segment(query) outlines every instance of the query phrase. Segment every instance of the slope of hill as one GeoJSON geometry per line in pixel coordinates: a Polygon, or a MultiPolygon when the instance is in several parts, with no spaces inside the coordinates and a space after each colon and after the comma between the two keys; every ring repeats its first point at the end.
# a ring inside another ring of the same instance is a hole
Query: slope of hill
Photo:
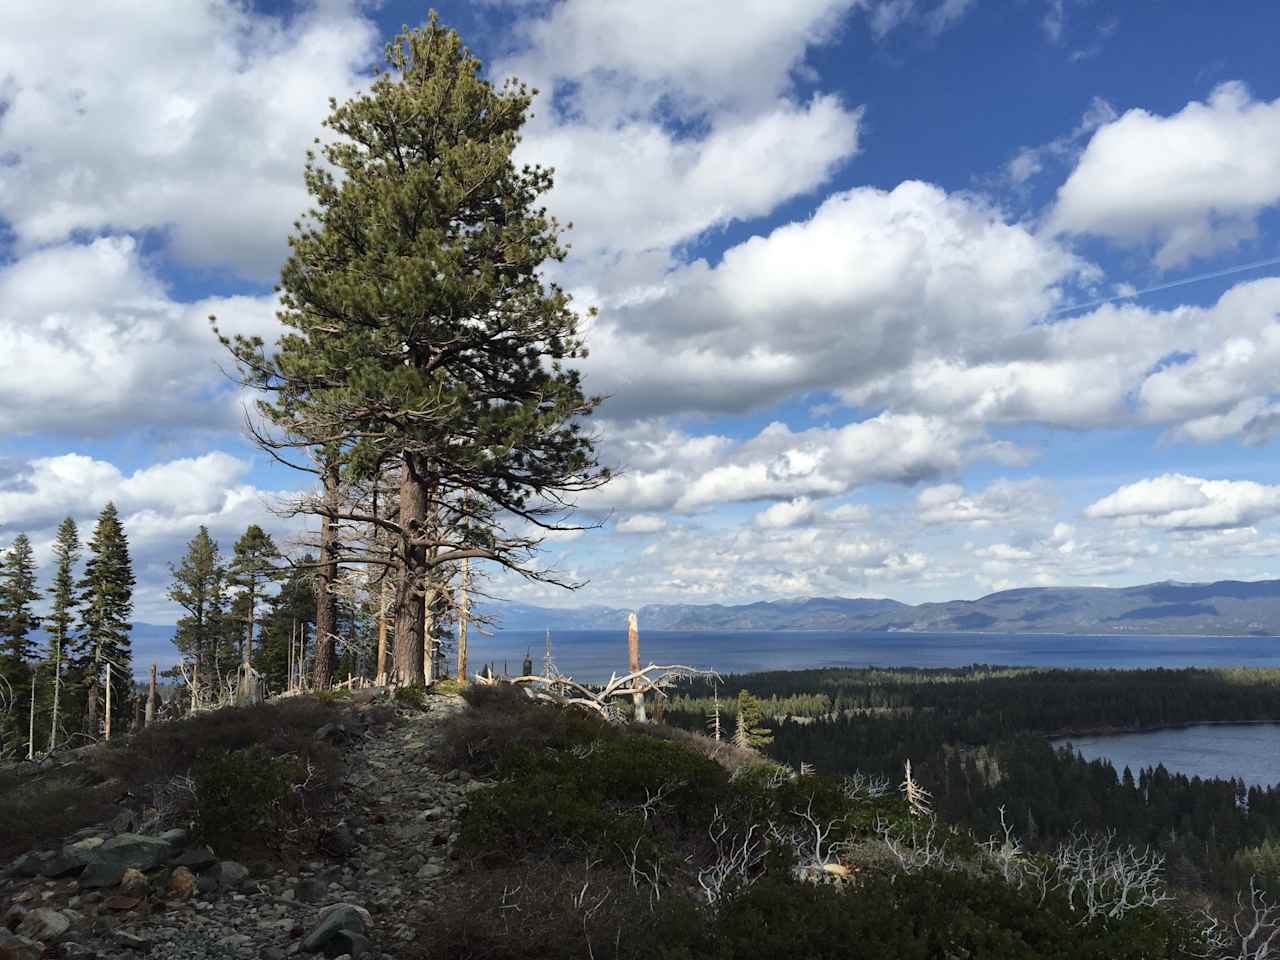
{"type": "MultiPolygon", "coordinates": [[[[1022,588],[998,592],[971,601],[961,600],[910,605],[887,599],[851,598],[813,598],[734,605],[648,604],[636,610],[641,624],[649,630],[815,630],[1082,634],[1223,635],[1280,635],[1280,580],[1259,581],[1222,581],[1196,584],[1167,581],[1124,588],[1022,588]]],[[[513,604],[497,604],[491,610],[503,630],[570,630],[615,629],[626,620],[627,609],[596,607],[574,609],[548,608],[513,604]]]]}

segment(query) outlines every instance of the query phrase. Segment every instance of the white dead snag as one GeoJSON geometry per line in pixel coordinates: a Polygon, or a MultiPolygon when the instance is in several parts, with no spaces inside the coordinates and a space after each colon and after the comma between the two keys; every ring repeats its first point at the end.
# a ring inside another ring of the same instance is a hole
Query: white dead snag
{"type": "Polygon", "coordinates": [[[29,733],[27,759],[34,760],[34,725],[36,694],[36,672],[33,668],[32,673],[31,693],[29,707],[29,733]]]}
{"type": "Polygon", "coordinates": [[[721,724],[720,707],[718,697],[718,686],[713,686],[713,711],[708,723],[708,728],[714,740],[720,743],[721,739],[721,724]]]}
{"type": "Polygon", "coordinates": [[[192,662],[192,673],[189,681],[190,693],[190,709],[193,714],[198,708],[198,657],[192,662]]]}
{"type": "MultiPolygon", "coordinates": [[[[628,614],[628,647],[629,663],[628,668],[633,675],[640,672],[639,641],[637,615],[633,612],[628,614]]],[[[633,695],[635,718],[636,722],[643,723],[647,721],[643,691],[637,691],[633,695]]]]}
{"type": "Polygon", "coordinates": [[[729,827],[717,805],[707,834],[715,850],[715,860],[698,871],[697,879],[709,906],[714,910],[736,892],[754,883],[763,872],[763,862],[769,848],[762,828],[757,824],[750,824],[745,834],[729,836],[729,827]]]}
{"type": "Polygon", "coordinates": [[[52,752],[56,748],[57,732],[60,714],[59,710],[61,661],[61,637],[55,633],[53,684],[53,694],[52,713],[49,744],[49,751],[52,752]]]}
{"type": "Polygon", "coordinates": [[[932,816],[932,795],[916,782],[912,776],[910,759],[905,761],[905,779],[900,786],[912,814],[916,816],[932,816]]]}
{"type": "Polygon", "coordinates": [[[387,617],[389,606],[388,594],[390,585],[390,577],[384,573],[380,589],[378,611],[378,642],[377,653],[376,682],[383,686],[386,682],[387,633],[387,617]]]}
{"type": "Polygon", "coordinates": [[[112,692],[112,675],[111,671],[112,665],[109,659],[106,663],[105,717],[104,728],[104,739],[109,741],[111,736],[112,692]]]}
{"type": "Polygon", "coordinates": [[[148,693],[146,702],[144,722],[145,726],[149,726],[155,721],[157,693],[157,663],[154,658],[150,670],[148,693]]]}
{"type": "Polygon", "coordinates": [[[468,637],[470,613],[470,600],[469,593],[471,577],[470,570],[470,557],[464,557],[461,562],[458,613],[458,659],[457,676],[460,681],[465,681],[466,676],[468,649],[468,637]]]}
{"type": "Polygon", "coordinates": [[[475,674],[474,680],[481,685],[494,685],[505,682],[523,686],[532,698],[565,706],[579,706],[598,713],[611,722],[621,722],[623,718],[611,700],[650,693],[665,697],[666,691],[681,679],[697,676],[719,677],[714,672],[683,665],[651,665],[620,677],[614,674],[601,690],[594,690],[566,676],[526,675],[508,679],[494,677],[487,671],[475,674]]]}

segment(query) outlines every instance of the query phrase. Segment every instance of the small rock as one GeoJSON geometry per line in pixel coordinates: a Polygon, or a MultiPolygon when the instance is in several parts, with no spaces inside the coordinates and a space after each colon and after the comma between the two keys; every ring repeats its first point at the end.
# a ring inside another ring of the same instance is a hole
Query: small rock
{"type": "Polygon", "coordinates": [[[168,891],[170,895],[184,901],[190,899],[196,890],[196,880],[191,870],[185,866],[178,866],[173,871],[168,882],[168,891]]]}
{"type": "Polygon", "coordinates": [[[116,930],[115,935],[115,939],[120,945],[129,949],[141,952],[149,951],[153,943],[151,939],[125,931],[116,930]]]}
{"type": "Polygon", "coordinates": [[[176,849],[183,847],[186,843],[188,839],[188,832],[180,828],[175,828],[163,832],[159,835],[159,839],[167,843],[172,847],[176,849]]]}
{"type": "Polygon", "coordinates": [[[249,876],[249,870],[243,865],[233,861],[221,861],[207,873],[215,877],[221,887],[232,888],[236,887],[249,876]]]}
{"type": "Polygon", "coordinates": [[[59,911],[51,908],[36,908],[26,914],[17,928],[17,932],[20,936],[47,943],[57,941],[71,927],[71,921],[59,911]]]}
{"type": "Polygon", "coordinates": [[[9,930],[14,930],[21,922],[27,911],[23,906],[15,903],[8,908],[0,920],[0,926],[9,930]]]}
{"type": "Polygon", "coordinates": [[[142,898],[146,896],[148,883],[146,876],[140,871],[135,868],[128,868],[119,882],[118,894],[127,897],[142,898]]]}
{"type": "Polygon", "coordinates": [[[141,897],[134,897],[119,895],[114,895],[103,900],[103,907],[109,910],[121,912],[132,910],[142,903],[141,897]]]}
{"type": "Polygon", "coordinates": [[[428,862],[421,867],[417,872],[418,879],[428,880],[437,878],[445,872],[445,868],[440,863],[434,862],[428,862]]]}
{"type": "Polygon", "coordinates": [[[127,833],[135,828],[137,824],[136,816],[132,810],[127,809],[123,809],[116,814],[110,822],[110,826],[113,832],[120,834],[127,833]]]}

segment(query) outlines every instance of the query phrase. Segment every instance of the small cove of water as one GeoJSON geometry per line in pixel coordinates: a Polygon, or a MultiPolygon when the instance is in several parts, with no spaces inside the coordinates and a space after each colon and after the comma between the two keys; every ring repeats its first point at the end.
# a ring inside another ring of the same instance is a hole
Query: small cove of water
{"type": "Polygon", "coordinates": [[[1127,765],[1136,777],[1140,769],[1161,764],[1169,771],[1204,778],[1230,779],[1238,776],[1249,786],[1269,786],[1280,784],[1280,724],[1259,723],[1255,724],[1203,724],[1140,733],[1066,738],[1054,741],[1055,745],[1069,744],[1088,760],[1106,758],[1120,774],[1127,765]]]}

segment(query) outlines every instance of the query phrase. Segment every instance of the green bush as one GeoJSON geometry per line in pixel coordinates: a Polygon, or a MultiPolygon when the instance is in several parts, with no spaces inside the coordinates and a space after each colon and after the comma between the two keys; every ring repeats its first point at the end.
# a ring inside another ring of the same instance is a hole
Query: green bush
{"type": "Polygon", "coordinates": [[[296,806],[291,802],[296,787],[303,779],[301,767],[295,757],[275,757],[263,746],[255,745],[242,750],[215,750],[202,752],[192,765],[191,774],[195,797],[195,831],[198,838],[220,852],[246,845],[270,841],[287,823],[296,806]]]}
{"type": "Polygon", "coordinates": [[[423,686],[416,685],[397,687],[394,694],[394,700],[398,705],[419,710],[424,710],[426,706],[426,692],[423,686]]]}

